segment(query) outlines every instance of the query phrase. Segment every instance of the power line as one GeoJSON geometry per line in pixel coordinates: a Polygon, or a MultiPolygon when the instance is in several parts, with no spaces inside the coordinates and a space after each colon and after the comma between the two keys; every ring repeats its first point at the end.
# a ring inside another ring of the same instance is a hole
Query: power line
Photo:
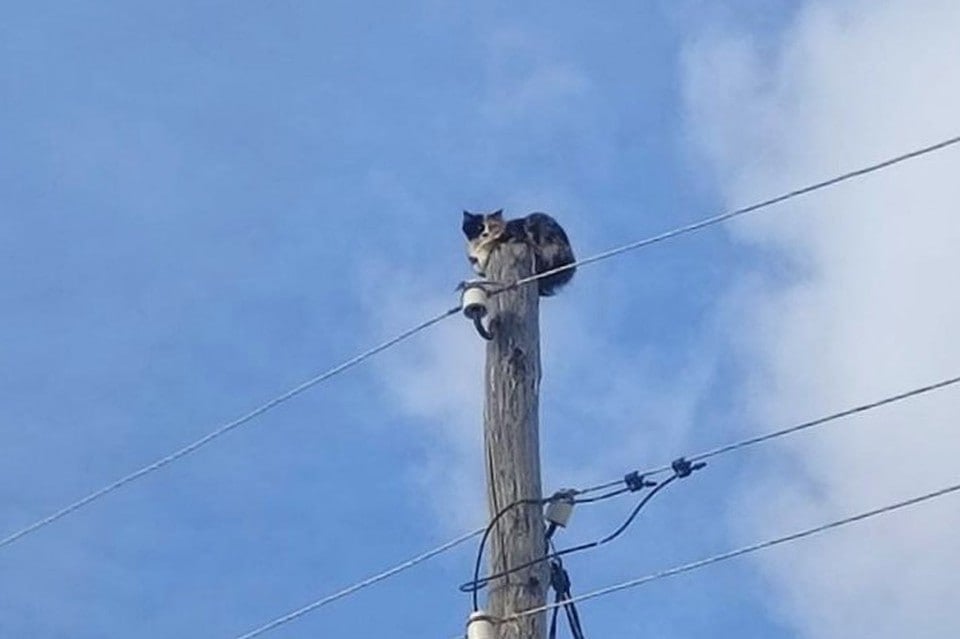
{"type": "MultiPolygon", "coordinates": [[[[528,505],[543,506],[551,501],[560,497],[563,493],[558,493],[553,496],[548,498],[529,498],[516,500],[507,505],[499,510],[483,530],[483,534],[480,541],[475,562],[474,579],[473,584],[477,583],[479,579],[479,574],[486,543],[497,522],[505,515],[513,509],[523,505],[528,505]]],[[[474,612],[479,609],[478,593],[479,587],[472,588],[472,602],[474,612]]]]}
{"type": "MultiPolygon", "coordinates": [[[[102,497],[193,452],[224,434],[242,425],[308,389],[350,368],[461,310],[459,306],[429,319],[391,339],[352,358],[286,392],[178,450],[139,469],[0,540],[0,548],[10,544],[25,536],[58,520],[102,497]]],[[[633,242],[557,268],[522,279],[496,291],[497,293],[544,278],[562,271],[602,260],[710,226],[803,195],[960,143],[960,135],[811,185],[809,185],[755,204],[711,217],[650,237],[633,242]]]]}
{"type": "Polygon", "coordinates": [[[884,514],[949,494],[960,490],[960,483],[948,487],[889,505],[810,528],[784,536],[754,544],[628,581],[557,602],[519,612],[505,618],[500,622],[507,622],[569,604],[596,598],[690,571],[698,569],[736,557],[817,534],[825,531],[884,514]]]}
{"type": "MultiPolygon", "coordinates": [[[[812,420],[728,444],[692,455],[686,456],[691,462],[703,461],[712,457],[741,449],[828,423],[845,417],[864,412],[960,383],[960,376],[956,376],[867,403],[812,420]]],[[[577,494],[585,494],[614,487],[624,483],[624,479],[618,479],[579,490],[577,494]]],[[[652,476],[673,470],[671,463],[642,472],[640,476],[652,476]]]]}
{"type": "MultiPolygon", "coordinates": [[[[555,593],[555,602],[563,606],[573,639],[585,639],[581,619],[574,603],[561,603],[572,598],[571,583],[568,571],[564,568],[562,559],[556,557],[550,561],[550,585],[555,593]]],[[[548,631],[548,639],[556,639],[557,621],[559,607],[553,609],[548,631]]],[[[551,541],[550,548],[556,553],[551,541]]]]}
{"type": "Polygon", "coordinates": [[[913,389],[792,426],[728,444],[687,457],[682,457],[672,463],[643,472],[635,471],[627,474],[624,478],[585,488],[561,491],[547,498],[518,500],[502,508],[486,527],[476,557],[473,580],[460,585],[461,592],[471,592],[474,611],[479,608],[478,591],[492,580],[503,577],[519,570],[555,557],[592,548],[606,543],[621,533],[629,525],[646,502],[667,484],[678,476],[678,463],[693,464],[692,468],[696,470],[696,464],[712,457],[744,448],[828,423],[846,417],[871,410],[916,396],[960,383],[960,375],[913,389]],[[570,499],[575,503],[588,503],[618,496],[641,488],[645,479],[667,471],[673,471],[674,475],[645,497],[624,524],[612,535],[600,540],[568,548],[495,574],[479,577],[485,542],[499,519],[513,508],[522,505],[543,505],[557,500],[570,499]],[[581,498],[577,496],[611,488],[622,484],[626,487],[610,491],[593,498],[581,498]]]}
{"type": "MultiPolygon", "coordinates": [[[[621,534],[634,520],[640,511],[657,493],[675,480],[675,475],[658,485],[641,499],[626,521],[611,534],[596,540],[561,550],[554,550],[541,557],[531,560],[496,573],[486,575],[482,577],[479,574],[479,567],[483,549],[481,545],[477,558],[477,566],[474,572],[473,580],[460,585],[459,588],[461,592],[473,592],[473,598],[474,612],[479,609],[477,594],[479,590],[486,587],[492,581],[506,577],[516,572],[553,559],[557,559],[568,554],[594,548],[609,542],[621,534]]],[[[490,530],[491,526],[486,529],[490,530]]],[[[548,540],[552,544],[552,540],[548,540]]]]}
{"type": "MultiPolygon", "coordinates": [[[[627,491],[633,492],[651,486],[652,490],[641,499],[624,522],[613,532],[596,540],[560,550],[553,549],[553,543],[548,534],[548,541],[552,551],[540,558],[534,559],[499,572],[479,577],[479,571],[483,550],[482,543],[479,549],[474,573],[473,580],[460,585],[461,592],[472,592],[474,611],[478,610],[477,592],[491,582],[537,564],[555,559],[559,561],[560,557],[605,545],[620,536],[633,522],[641,511],[654,496],[677,479],[684,478],[706,466],[704,462],[693,464],[682,457],[673,463],[674,474],[666,480],[658,484],[654,482],[646,483],[639,477],[637,486],[606,494],[592,500],[573,500],[573,503],[590,502],[615,496],[627,491]]],[[[495,523],[495,519],[487,527],[484,540],[495,523]]],[[[540,501],[554,501],[555,497],[540,501]]],[[[506,510],[502,510],[498,515],[503,514],[506,510]]]]}
{"type": "Polygon", "coordinates": [[[361,353],[281,394],[247,413],[168,455],[157,460],[99,489],[16,532],[0,540],[0,549],[66,516],[100,498],[193,452],[232,430],[248,422],[314,386],[409,338],[419,332],[460,311],[459,305],[433,317],[368,350],[361,353]]]}
{"type": "Polygon", "coordinates": [[[485,528],[478,528],[404,562],[382,572],[307,605],[290,613],[277,618],[255,629],[237,637],[236,639],[251,639],[305,615],[312,611],[400,573],[405,571],[466,541],[481,534],[485,528]]]}
{"type": "MultiPolygon", "coordinates": [[[[758,444],[847,417],[960,383],[960,375],[853,407],[812,420],[721,446],[681,459],[696,462],[758,444]]],[[[548,498],[519,500],[501,509],[485,529],[484,539],[501,516],[514,507],[524,504],[543,504],[560,499],[571,499],[576,503],[591,502],[615,497],[632,491],[630,485],[642,482],[644,478],[670,471],[676,473],[675,462],[642,472],[636,471],[629,473],[623,478],[584,488],[558,492],[548,498]],[[593,498],[581,498],[577,496],[603,490],[607,490],[623,484],[627,487],[610,491],[593,498]]],[[[657,491],[653,491],[643,499],[627,521],[613,535],[601,540],[550,553],[544,557],[500,573],[479,577],[479,570],[483,549],[482,543],[478,553],[473,581],[460,585],[460,591],[472,591],[474,610],[478,608],[477,591],[490,581],[515,571],[555,557],[595,547],[615,537],[633,520],[639,510],[657,491]]],[[[664,576],[668,576],[696,568],[716,560],[722,560],[761,548],[797,538],[908,505],[960,489],[959,485],[930,495],[830,524],[820,528],[792,535],[783,540],[776,540],[723,555],[668,571],[664,576]]],[[[614,591],[661,577],[655,576],[624,585],[614,586],[614,591]]],[[[561,601],[536,611],[547,610],[564,605],[567,601],[561,601]]],[[[576,601],[598,595],[591,593],[572,600],[576,601]]],[[[657,488],[665,486],[669,481],[660,484],[657,488]]]]}
{"type": "Polygon", "coordinates": [[[641,248],[725,222],[737,217],[769,207],[779,203],[823,189],[854,178],[863,176],[895,165],[960,143],[960,136],[955,136],[849,172],[793,190],[757,203],[700,220],[656,235],[632,242],[568,264],[520,279],[492,293],[498,293],[557,274],[564,271],[607,259],[623,253],[641,248]]]}

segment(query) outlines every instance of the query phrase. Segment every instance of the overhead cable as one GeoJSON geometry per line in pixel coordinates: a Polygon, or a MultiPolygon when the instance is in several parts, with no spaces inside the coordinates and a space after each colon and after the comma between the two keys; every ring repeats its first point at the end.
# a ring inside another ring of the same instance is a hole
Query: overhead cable
{"type": "MultiPolygon", "coordinates": [[[[458,306],[430,319],[371,349],[360,354],[290,390],[174,452],[151,463],[97,490],[0,540],[1,548],[80,509],[90,503],[193,452],[201,447],[291,398],[421,331],[461,310],[458,306]]],[[[496,291],[498,293],[574,268],[607,259],[617,255],[702,229],[776,204],[952,146],[960,142],[960,135],[941,141],[780,195],[742,208],[727,212],[614,248],[566,265],[521,279],[496,291]]]]}
{"type": "Polygon", "coordinates": [[[356,593],[356,592],[407,570],[457,546],[464,542],[481,534],[485,528],[478,528],[384,571],[370,577],[330,595],[324,597],[262,625],[255,629],[237,637],[236,639],[252,639],[335,601],[356,593]]]}
{"type": "Polygon", "coordinates": [[[93,492],[0,540],[0,549],[80,509],[94,501],[179,459],[188,455],[225,434],[267,412],[290,399],[389,348],[405,340],[419,332],[460,311],[459,305],[433,317],[368,350],[363,352],[279,395],[256,408],[185,446],[93,492]]]}
{"type": "Polygon", "coordinates": [[[564,271],[608,259],[626,252],[635,250],[728,221],[735,218],[859,177],[890,167],[915,158],[947,148],[960,143],[960,136],[955,136],[836,176],[828,179],[813,183],[747,206],[722,213],[605,251],[574,262],[520,279],[496,291],[498,293],[557,274],[564,271]]]}
{"type": "Polygon", "coordinates": [[[764,549],[794,541],[856,522],[886,514],[904,508],[941,497],[960,490],[960,482],[953,485],[879,508],[836,520],[780,537],[746,546],[652,574],[597,590],[578,596],[526,610],[505,617],[501,622],[508,622],[527,616],[540,613],[570,603],[575,603],[608,595],[623,590],[640,586],[655,581],[694,570],[764,549]]]}
{"type": "MultiPolygon", "coordinates": [[[[788,427],[737,441],[695,454],[686,457],[692,462],[702,461],[723,454],[731,452],[835,421],[846,417],[865,412],[910,398],[945,388],[960,383],[960,376],[956,376],[857,406],[788,427]]],[[[625,478],[610,481],[580,489],[577,494],[586,494],[619,486],[627,482],[625,478]]],[[[641,472],[639,476],[648,477],[672,471],[672,464],[667,464],[641,472]]]]}
{"type": "MultiPolygon", "coordinates": [[[[544,562],[605,545],[620,536],[633,522],[641,511],[653,497],[677,479],[684,478],[703,467],[706,463],[691,464],[688,460],[681,458],[673,462],[674,474],[659,484],[642,482],[641,487],[652,487],[652,490],[641,499],[624,522],[613,532],[596,540],[560,550],[553,549],[544,556],[509,568],[500,572],[480,577],[479,572],[480,558],[482,554],[482,546],[479,553],[473,580],[460,585],[461,592],[473,592],[474,610],[478,610],[477,599],[477,591],[487,586],[491,581],[502,578],[519,571],[544,562]]],[[[602,497],[611,497],[623,491],[617,491],[602,497]]],[[[578,499],[574,503],[580,503],[578,499]]]]}

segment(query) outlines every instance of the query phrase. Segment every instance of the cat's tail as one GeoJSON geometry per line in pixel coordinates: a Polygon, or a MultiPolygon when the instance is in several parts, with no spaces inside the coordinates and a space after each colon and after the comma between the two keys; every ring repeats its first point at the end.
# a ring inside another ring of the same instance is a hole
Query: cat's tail
{"type": "MultiPolygon", "coordinates": [[[[556,220],[544,213],[534,213],[524,218],[524,227],[529,243],[533,246],[536,258],[535,270],[537,275],[576,262],[575,257],[566,233],[556,220]]],[[[541,296],[552,296],[572,279],[576,269],[572,267],[538,280],[538,289],[541,296]]]]}

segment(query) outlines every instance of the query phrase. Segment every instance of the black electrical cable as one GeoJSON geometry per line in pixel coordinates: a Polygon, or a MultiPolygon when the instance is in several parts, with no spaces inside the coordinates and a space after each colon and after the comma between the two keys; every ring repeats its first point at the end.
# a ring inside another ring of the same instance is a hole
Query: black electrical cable
{"type": "MultiPolygon", "coordinates": [[[[551,616],[548,639],[556,639],[558,608],[563,607],[573,639],[585,639],[581,621],[574,602],[564,603],[568,600],[572,600],[571,581],[561,559],[558,557],[551,560],[550,565],[550,584],[555,593],[555,604],[551,616]]],[[[551,550],[556,553],[556,548],[550,543],[551,550]]]]}
{"type": "MultiPolygon", "coordinates": [[[[548,631],[548,639],[556,639],[557,618],[560,606],[555,606],[551,612],[551,616],[548,631]]],[[[554,603],[559,605],[560,599],[558,594],[555,598],[554,603]]]]}
{"type": "MultiPolygon", "coordinates": [[[[884,398],[799,424],[746,439],[703,452],[688,457],[695,462],[699,462],[693,470],[699,467],[704,459],[754,445],[810,428],[816,427],[841,418],[875,409],[879,407],[960,383],[960,375],[884,398]]],[[[644,483],[644,478],[671,470],[672,465],[667,465],[647,470],[642,475],[635,471],[620,479],[556,495],[540,502],[545,504],[559,496],[567,498],[612,488],[625,483],[630,491],[638,490],[635,485],[644,483]]],[[[489,526],[485,532],[475,567],[473,581],[459,586],[462,592],[473,592],[474,610],[478,610],[478,605],[476,591],[497,575],[480,580],[479,570],[482,559],[483,545],[490,532],[489,526]]],[[[588,503],[612,497],[627,492],[621,488],[593,498],[584,498],[574,499],[574,503],[588,503]]],[[[505,511],[524,502],[520,501],[507,507],[505,511]]],[[[499,518],[505,512],[501,511],[495,519],[499,518]]],[[[957,137],[950,144],[960,141],[957,137]]]]}
{"type": "MultiPolygon", "coordinates": [[[[556,623],[559,607],[554,607],[551,613],[551,617],[548,632],[548,639],[555,639],[556,635],[556,623]]],[[[547,538],[548,550],[552,553],[556,553],[556,548],[549,536],[547,538]]],[[[557,559],[551,562],[551,586],[554,586],[554,575],[553,571],[554,561],[558,562],[561,560],[557,559]]],[[[555,594],[554,604],[558,603],[560,600],[559,594],[555,594]]]]}
{"type": "Polygon", "coordinates": [[[596,547],[611,541],[624,532],[630,525],[647,502],[662,489],[677,479],[684,478],[705,466],[705,462],[700,462],[693,464],[683,458],[675,460],[672,464],[673,475],[654,487],[652,491],[641,500],[627,519],[616,531],[596,543],[596,547]]]}
{"type": "Polygon", "coordinates": [[[529,561],[504,571],[481,577],[479,575],[479,559],[476,568],[473,581],[461,584],[460,590],[464,592],[473,592],[475,609],[478,609],[476,592],[485,587],[493,580],[505,577],[518,571],[558,557],[593,548],[608,542],[623,532],[639,511],[661,488],[669,484],[676,477],[672,477],[660,484],[644,497],[635,508],[626,522],[622,525],[612,534],[601,539],[548,554],[543,557],[529,561]]]}
{"type": "MultiPolygon", "coordinates": [[[[590,548],[608,543],[623,533],[631,524],[635,519],[641,510],[656,494],[681,476],[677,474],[676,473],[653,488],[637,505],[626,520],[612,533],[598,541],[592,543],[587,547],[590,548]]],[[[572,549],[567,549],[561,553],[568,554],[575,551],[572,549]]]]}
{"type": "MultiPolygon", "coordinates": [[[[551,497],[538,499],[530,498],[517,500],[509,504],[496,513],[487,526],[484,532],[479,545],[475,565],[473,584],[478,581],[485,545],[491,532],[499,520],[514,508],[524,505],[537,505],[541,506],[557,498],[559,493],[551,497]]],[[[472,588],[473,595],[472,600],[474,613],[479,610],[478,596],[477,592],[480,588],[472,588]]],[[[461,591],[468,592],[461,585],[461,591]]]]}
{"type": "MultiPolygon", "coordinates": [[[[574,639],[585,639],[585,636],[577,609],[576,604],[571,601],[565,604],[564,607],[567,614],[568,620],[574,639]]],[[[568,589],[567,597],[572,599],[572,594],[568,589]]]]}
{"type": "Polygon", "coordinates": [[[601,546],[611,541],[623,533],[635,519],[644,506],[661,490],[677,479],[687,477],[693,472],[703,467],[704,463],[691,464],[686,460],[681,458],[673,462],[674,475],[654,487],[637,505],[626,520],[612,533],[598,540],[550,553],[541,558],[529,561],[504,571],[482,577],[478,576],[481,560],[482,546],[486,538],[487,532],[481,542],[481,549],[475,566],[474,577],[472,581],[460,585],[459,589],[463,592],[473,592],[474,611],[479,609],[477,592],[494,580],[505,577],[518,571],[552,559],[601,546]]]}
{"type": "MultiPolygon", "coordinates": [[[[566,590],[562,584],[563,574],[560,567],[559,560],[551,561],[550,567],[551,571],[550,584],[553,588],[555,593],[554,603],[559,604],[563,600],[567,598],[565,594],[566,590]]],[[[557,621],[560,605],[556,605],[551,612],[551,617],[548,632],[548,639],[556,639],[557,629],[557,621]]]]}
{"type": "MultiPolygon", "coordinates": [[[[867,511],[862,512],[778,537],[754,543],[695,561],[656,572],[580,595],[569,600],[575,603],[594,599],[661,580],[774,547],[793,542],[869,519],[881,516],[953,493],[960,493],[960,482],[927,493],[867,511]]],[[[531,615],[549,611],[568,602],[564,601],[557,604],[546,604],[508,615],[498,620],[500,624],[511,623],[531,615]]]]}

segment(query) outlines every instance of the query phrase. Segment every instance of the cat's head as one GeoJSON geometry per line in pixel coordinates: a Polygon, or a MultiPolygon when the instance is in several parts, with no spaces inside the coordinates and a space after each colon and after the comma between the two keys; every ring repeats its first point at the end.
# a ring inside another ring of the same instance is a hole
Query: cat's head
{"type": "Polygon", "coordinates": [[[503,211],[502,209],[486,214],[474,214],[464,210],[462,228],[467,240],[471,242],[482,242],[491,241],[499,237],[503,234],[506,225],[503,216],[503,211]]]}

